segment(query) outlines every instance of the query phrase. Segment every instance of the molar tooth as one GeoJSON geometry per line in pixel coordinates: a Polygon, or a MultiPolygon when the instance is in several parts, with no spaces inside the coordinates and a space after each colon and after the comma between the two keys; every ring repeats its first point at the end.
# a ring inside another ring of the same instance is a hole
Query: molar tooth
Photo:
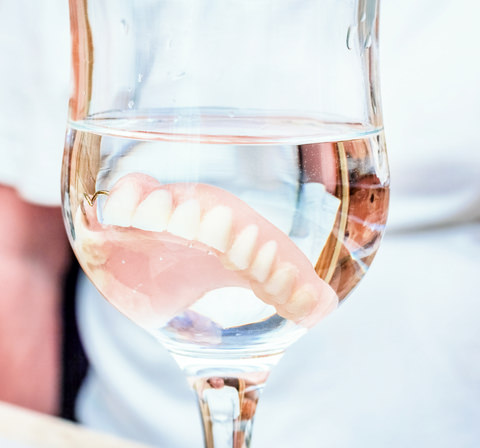
{"type": "Polygon", "coordinates": [[[286,263],[274,271],[264,286],[265,291],[272,296],[272,300],[277,304],[284,304],[290,297],[298,272],[294,265],[286,263]]]}
{"type": "Polygon", "coordinates": [[[194,199],[191,199],[181,204],[174,210],[167,227],[168,232],[186,239],[191,240],[195,239],[198,229],[200,223],[201,211],[200,205],[198,201],[194,199]]]}
{"type": "Polygon", "coordinates": [[[225,252],[230,238],[232,226],[232,212],[231,208],[224,206],[216,206],[206,213],[201,221],[197,240],[221,252],[225,252]]]}
{"type": "Polygon", "coordinates": [[[252,224],[243,229],[238,235],[229,251],[228,250],[227,256],[230,262],[240,270],[246,269],[250,264],[255,247],[258,234],[258,227],[252,224]]]}
{"type": "Polygon", "coordinates": [[[264,282],[269,275],[274,261],[276,256],[277,250],[277,242],[271,240],[266,243],[259,249],[250,269],[250,272],[253,278],[260,282],[264,282]]]}
{"type": "Polygon", "coordinates": [[[301,287],[296,291],[294,293],[286,303],[283,308],[289,314],[293,316],[294,320],[299,320],[305,318],[313,309],[317,302],[317,299],[314,290],[311,285],[307,284],[301,287]]]}
{"type": "Polygon", "coordinates": [[[159,189],[152,192],[139,204],[132,218],[132,226],[143,230],[160,232],[166,230],[172,210],[172,197],[170,191],[159,189]]]}
{"type": "Polygon", "coordinates": [[[141,189],[132,182],[125,182],[110,194],[104,206],[102,215],[103,219],[102,223],[108,225],[114,225],[124,227],[129,227],[136,207],[141,198],[141,189]]]}

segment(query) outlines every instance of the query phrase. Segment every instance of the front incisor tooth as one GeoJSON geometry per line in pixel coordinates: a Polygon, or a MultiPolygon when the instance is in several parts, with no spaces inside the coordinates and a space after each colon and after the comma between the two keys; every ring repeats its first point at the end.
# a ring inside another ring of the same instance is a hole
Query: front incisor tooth
{"type": "Polygon", "coordinates": [[[251,262],[258,234],[258,227],[252,224],[242,230],[235,239],[230,249],[227,254],[229,261],[240,270],[247,269],[251,262]]]}
{"type": "Polygon", "coordinates": [[[186,239],[189,240],[193,240],[197,235],[200,222],[201,212],[201,208],[199,202],[193,198],[181,204],[174,210],[167,227],[168,232],[186,239]]]}
{"type": "Polygon", "coordinates": [[[263,282],[267,279],[269,275],[276,256],[277,250],[277,243],[272,240],[266,243],[259,249],[250,269],[251,276],[259,282],[263,282]]]}
{"type": "Polygon", "coordinates": [[[114,225],[124,227],[129,227],[131,224],[133,214],[141,198],[141,189],[132,182],[125,182],[110,194],[104,206],[102,215],[103,219],[102,223],[108,225],[114,225]]]}
{"type": "Polygon", "coordinates": [[[267,281],[264,286],[265,291],[272,296],[272,300],[277,304],[283,304],[290,298],[296,279],[298,271],[295,266],[289,263],[285,263],[275,270],[267,281]]]}
{"type": "Polygon", "coordinates": [[[232,209],[226,206],[216,206],[205,214],[200,224],[197,240],[221,252],[225,252],[229,242],[232,228],[232,209]]]}
{"type": "Polygon", "coordinates": [[[296,291],[294,293],[284,306],[284,310],[290,315],[293,320],[299,320],[305,318],[313,309],[316,304],[317,300],[314,289],[308,284],[304,285],[296,291]]]}
{"type": "Polygon", "coordinates": [[[159,189],[152,192],[140,203],[136,210],[132,219],[132,226],[143,230],[159,232],[166,230],[172,210],[172,196],[169,191],[159,189]]]}

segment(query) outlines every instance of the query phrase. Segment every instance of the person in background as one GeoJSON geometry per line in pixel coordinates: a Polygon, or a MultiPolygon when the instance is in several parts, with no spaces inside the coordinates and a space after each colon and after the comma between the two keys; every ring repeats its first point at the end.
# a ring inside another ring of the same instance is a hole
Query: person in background
{"type": "MultiPolygon", "coordinates": [[[[479,419],[480,365],[476,355],[480,338],[479,309],[476,280],[480,266],[480,165],[477,132],[480,110],[478,36],[475,32],[479,6],[468,0],[431,0],[398,2],[383,0],[381,11],[382,88],[387,141],[392,171],[392,207],[387,235],[372,268],[347,303],[298,342],[274,370],[258,406],[253,441],[256,446],[334,446],[339,448],[384,447],[452,447],[473,448],[480,445],[479,419]]],[[[174,363],[158,345],[105,302],[84,277],[80,275],[78,317],[85,347],[91,363],[77,402],[77,418],[86,425],[142,441],[180,448],[201,446],[201,428],[194,397],[174,363]]],[[[1,91],[0,106],[0,182],[15,187],[24,199],[59,205],[59,196],[41,196],[50,188],[57,192],[62,138],[46,134],[63,134],[66,114],[61,100],[57,109],[63,118],[47,119],[47,110],[55,110],[52,99],[66,82],[55,68],[59,60],[43,59],[37,48],[52,48],[53,43],[37,46],[26,58],[19,57],[18,41],[5,59],[8,39],[21,28],[22,43],[32,42],[26,35],[67,7],[59,1],[40,6],[32,1],[0,3],[0,43],[2,47],[1,91]],[[43,73],[55,87],[51,97],[45,88],[32,88],[32,82],[43,73]],[[34,97],[41,108],[28,107],[34,97]],[[44,164],[53,160],[51,176],[44,164]]],[[[2,289],[0,305],[0,375],[5,375],[5,365],[15,365],[9,357],[20,355],[22,344],[37,342],[42,337],[53,352],[41,380],[54,384],[35,406],[54,413],[58,406],[58,365],[58,315],[54,319],[59,284],[45,303],[26,293],[5,295],[12,287],[2,289]],[[5,323],[17,319],[19,331],[15,337],[5,323]],[[24,312],[11,312],[12,302],[24,312]],[[54,336],[47,340],[48,328],[54,336]]],[[[36,359],[0,381],[5,390],[22,392],[21,379],[35,389],[34,376],[42,355],[34,348],[36,359]]],[[[59,282],[66,260],[50,241],[56,271],[44,263],[29,263],[44,281],[59,282]]],[[[0,201],[0,218],[14,213],[10,205],[20,197],[9,187],[3,190],[13,199],[0,201]]],[[[45,243],[41,222],[29,223],[27,231],[45,243]]],[[[3,230],[1,240],[11,243],[20,226],[14,225],[15,232],[3,230]]],[[[60,33],[52,32],[58,45],[68,33],[66,21],[60,33]]],[[[53,232],[53,214],[41,214],[49,223],[47,232],[53,232]]],[[[3,247],[1,271],[11,257],[3,247]]],[[[9,274],[8,281],[28,274],[9,274]]],[[[33,406],[33,400],[19,400],[15,400],[33,406]]]]}
{"type": "Polygon", "coordinates": [[[213,440],[216,446],[223,447],[233,447],[233,442],[234,427],[237,423],[237,420],[240,415],[240,402],[239,393],[237,389],[231,386],[225,385],[224,379],[219,377],[211,377],[206,381],[210,387],[206,387],[203,391],[202,397],[209,411],[209,420],[211,423],[211,428],[213,440]]]}
{"type": "Polygon", "coordinates": [[[50,2],[20,1],[0,2],[0,174],[0,319],[0,400],[52,414],[59,414],[61,405],[62,359],[62,290],[71,255],[62,221],[59,192],[61,159],[67,110],[69,66],[68,2],[55,0],[50,2]]]}
{"type": "Polygon", "coordinates": [[[11,187],[0,185],[1,216],[0,221],[0,283],[2,287],[0,294],[0,400],[7,401],[48,413],[59,413],[59,384],[61,376],[61,304],[63,276],[68,254],[60,212],[57,208],[41,206],[27,202],[11,187]]]}

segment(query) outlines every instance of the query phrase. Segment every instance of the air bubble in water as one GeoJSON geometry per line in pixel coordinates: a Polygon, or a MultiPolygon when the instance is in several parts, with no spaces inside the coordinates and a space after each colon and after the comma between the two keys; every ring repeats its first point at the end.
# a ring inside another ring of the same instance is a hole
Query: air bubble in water
{"type": "Polygon", "coordinates": [[[175,73],[172,77],[172,79],[177,80],[183,79],[186,75],[186,73],[184,70],[183,72],[175,73]]]}
{"type": "Polygon", "coordinates": [[[355,25],[350,25],[347,31],[346,42],[347,49],[351,50],[354,46],[354,37],[357,33],[357,26],[355,25]]]}
{"type": "Polygon", "coordinates": [[[128,34],[129,30],[129,25],[125,19],[123,19],[122,18],[121,23],[123,27],[123,31],[124,29],[125,34],[128,34]]]}

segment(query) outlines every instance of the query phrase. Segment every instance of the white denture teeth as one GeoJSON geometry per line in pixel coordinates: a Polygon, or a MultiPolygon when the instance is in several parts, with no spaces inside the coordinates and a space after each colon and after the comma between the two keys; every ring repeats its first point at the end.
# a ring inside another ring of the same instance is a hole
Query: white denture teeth
{"type": "Polygon", "coordinates": [[[296,320],[304,318],[310,313],[316,304],[317,300],[313,288],[308,284],[303,286],[296,291],[294,293],[284,306],[285,311],[294,317],[296,320]]]}
{"type": "Polygon", "coordinates": [[[159,232],[166,230],[172,210],[172,194],[167,190],[163,190],[159,189],[152,192],[139,204],[132,218],[132,226],[143,230],[159,232]]]}
{"type": "Polygon", "coordinates": [[[201,208],[199,203],[196,199],[191,199],[181,204],[174,210],[167,227],[167,231],[175,235],[192,241],[197,236],[200,222],[201,212],[201,208]]]}
{"type": "Polygon", "coordinates": [[[227,254],[228,259],[234,266],[241,270],[247,269],[249,267],[255,247],[258,234],[258,227],[252,224],[243,229],[236,238],[227,254]]]}
{"type": "Polygon", "coordinates": [[[123,227],[127,227],[131,226],[132,218],[135,210],[141,198],[142,192],[138,185],[132,182],[124,182],[109,195],[104,207],[102,215],[103,219],[102,223],[108,225],[114,225],[123,227]]]}
{"type": "Polygon", "coordinates": [[[267,279],[269,275],[276,256],[277,250],[277,243],[272,240],[264,244],[259,250],[251,266],[250,271],[252,277],[259,282],[263,282],[267,279]]]}
{"type": "Polygon", "coordinates": [[[297,270],[293,264],[285,263],[273,272],[269,279],[265,282],[264,289],[265,291],[272,296],[272,301],[278,304],[284,304],[290,298],[292,290],[296,280],[297,274],[297,270]]]}
{"type": "Polygon", "coordinates": [[[197,240],[223,253],[227,249],[231,234],[232,224],[232,212],[231,208],[224,206],[216,206],[204,215],[199,228],[197,240]]]}

